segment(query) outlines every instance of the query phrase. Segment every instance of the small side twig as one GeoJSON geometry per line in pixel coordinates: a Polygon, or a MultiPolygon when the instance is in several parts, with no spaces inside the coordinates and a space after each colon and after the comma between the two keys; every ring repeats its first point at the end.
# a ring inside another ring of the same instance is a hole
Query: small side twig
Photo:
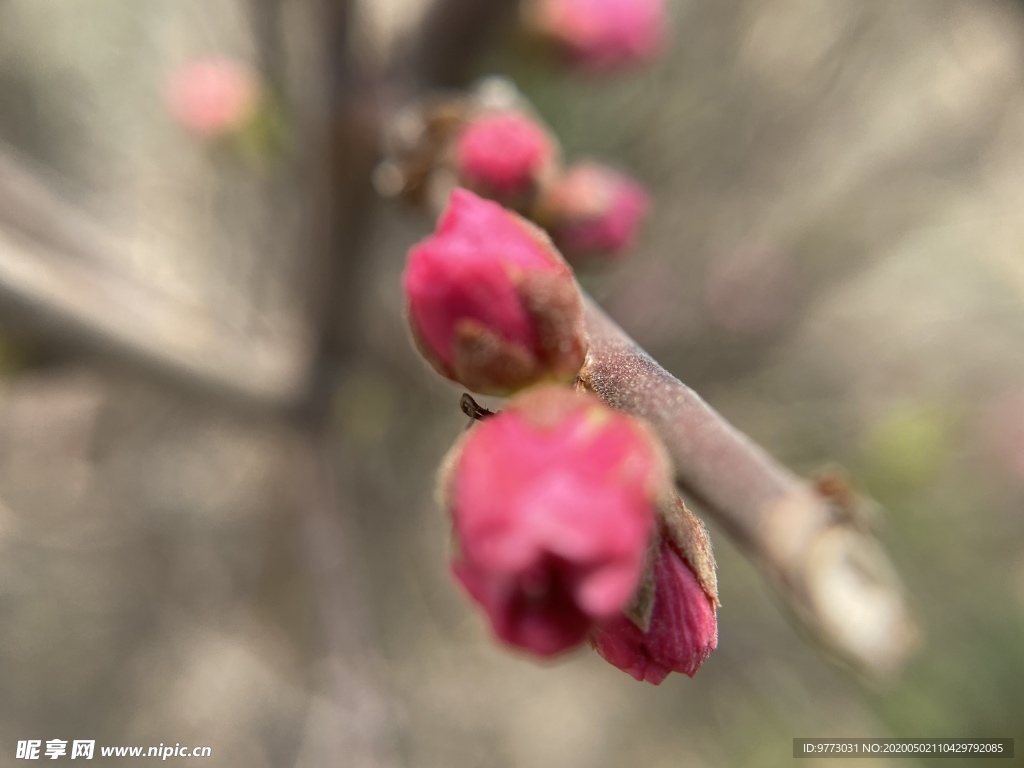
{"type": "Polygon", "coordinates": [[[580,381],[613,407],[646,419],[661,436],[673,461],[679,487],[707,510],[751,557],[804,626],[834,655],[874,678],[883,680],[898,669],[917,645],[918,632],[908,613],[901,585],[880,543],[830,498],[786,469],[705,403],[695,392],[666,371],[624,332],[588,297],[585,310],[591,349],[580,381]]]}

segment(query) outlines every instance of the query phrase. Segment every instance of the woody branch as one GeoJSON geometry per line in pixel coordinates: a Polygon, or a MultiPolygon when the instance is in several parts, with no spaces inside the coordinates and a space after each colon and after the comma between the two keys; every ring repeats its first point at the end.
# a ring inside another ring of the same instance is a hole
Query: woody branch
{"type": "Polygon", "coordinates": [[[898,668],[915,647],[918,633],[908,614],[901,586],[881,545],[857,516],[853,494],[831,494],[798,478],[704,402],[697,393],[670,374],[622,330],[590,299],[585,297],[585,316],[591,347],[580,381],[610,405],[647,420],[660,435],[674,464],[678,486],[708,512],[748,554],[802,624],[831,655],[874,678],[883,679],[898,668]]]}

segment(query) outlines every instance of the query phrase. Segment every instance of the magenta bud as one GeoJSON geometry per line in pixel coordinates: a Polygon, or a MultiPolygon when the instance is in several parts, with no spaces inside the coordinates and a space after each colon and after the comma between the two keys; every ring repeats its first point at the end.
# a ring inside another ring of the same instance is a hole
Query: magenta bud
{"type": "Polygon", "coordinates": [[[483,112],[469,121],[457,138],[454,151],[455,170],[459,183],[485,197],[514,208],[521,208],[530,202],[544,179],[554,170],[556,152],[555,145],[546,129],[525,114],[512,110],[483,112]]]}
{"type": "Polygon", "coordinates": [[[591,640],[598,653],[610,663],[637,679],[657,685],[671,672],[680,672],[692,677],[717,645],[716,596],[707,591],[691,566],[668,538],[662,536],[653,565],[653,593],[645,630],[624,613],[603,624],[595,632],[591,640]]]}
{"type": "Polygon", "coordinates": [[[580,294],[571,270],[544,233],[517,215],[466,190],[456,188],[434,234],[410,249],[403,281],[412,333],[419,350],[439,373],[469,389],[483,394],[506,395],[542,381],[572,383],[584,361],[586,345],[580,294]]]}
{"type": "Polygon", "coordinates": [[[167,84],[165,96],[167,107],[173,119],[186,130],[206,138],[212,138],[239,130],[255,117],[260,101],[260,81],[252,70],[238,62],[224,57],[212,57],[192,60],[173,73],[167,84]]]}
{"type": "Polygon", "coordinates": [[[476,424],[452,450],[441,473],[440,494],[452,517],[455,543],[453,573],[469,595],[485,610],[495,635],[507,644],[544,656],[553,656],[582,643],[597,623],[613,619],[631,602],[641,579],[655,523],[656,509],[669,483],[668,466],[657,439],[641,423],[602,404],[596,397],[559,386],[535,388],[512,399],[503,411],[476,424]]]}
{"type": "Polygon", "coordinates": [[[572,62],[584,69],[603,72],[647,62],[656,56],[663,47],[668,27],[664,0],[531,0],[526,9],[526,25],[536,34],[550,41],[572,62]]]}
{"type": "Polygon", "coordinates": [[[546,225],[554,240],[570,260],[585,259],[590,257],[618,255],[631,247],[637,239],[640,228],[650,207],[650,198],[647,192],[639,183],[612,169],[597,163],[585,162],[573,166],[547,188],[539,205],[539,217],[546,225]]]}

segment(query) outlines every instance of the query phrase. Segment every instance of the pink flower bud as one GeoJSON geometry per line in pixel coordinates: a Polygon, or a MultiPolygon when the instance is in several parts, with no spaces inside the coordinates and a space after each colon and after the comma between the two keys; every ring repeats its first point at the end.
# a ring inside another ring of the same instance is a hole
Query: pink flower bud
{"type": "Polygon", "coordinates": [[[586,349],[581,300],[572,272],[542,231],[514,214],[463,189],[455,189],[434,234],[410,249],[403,280],[411,329],[419,350],[438,372],[472,390],[486,394],[504,395],[542,381],[572,382],[582,365],[586,349]]]}
{"type": "Polygon", "coordinates": [[[668,24],[663,0],[533,0],[527,11],[527,23],[536,33],[552,41],[563,50],[570,59],[582,67],[592,70],[605,71],[648,61],[656,55],[663,45],[668,24]]]}
{"type": "Polygon", "coordinates": [[[541,180],[553,168],[555,148],[545,128],[524,114],[514,111],[496,111],[482,114],[469,122],[455,141],[455,167],[460,184],[484,196],[513,207],[521,206],[534,194],[541,180]]]}
{"type": "Polygon", "coordinates": [[[602,625],[594,634],[592,641],[597,652],[610,663],[636,678],[657,685],[672,671],[681,672],[692,677],[717,644],[716,599],[706,593],[694,571],[672,543],[663,537],[653,569],[654,591],[648,627],[645,631],[624,614],[602,625]]]}
{"type": "Polygon", "coordinates": [[[650,207],[650,199],[646,190],[633,180],[616,171],[596,163],[581,163],[572,167],[546,190],[540,205],[540,216],[548,226],[554,240],[570,259],[602,255],[615,255],[631,247],[637,239],[638,231],[650,207]]]}
{"type": "Polygon", "coordinates": [[[185,129],[208,138],[224,134],[239,129],[254,117],[258,106],[260,91],[259,83],[252,71],[235,61],[225,58],[207,58],[193,60],[175,72],[168,83],[166,93],[166,102],[171,115],[185,129]]]}
{"type": "Polygon", "coordinates": [[[452,515],[456,546],[453,572],[468,593],[485,610],[496,636],[507,643],[545,657],[554,655],[580,644],[598,622],[612,619],[628,605],[639,584],[653,528],[658,501],[669,484],[669,473],[658,442],[640,422],[605,407],[596,397],[553,386],[533,389],[513,399],[503,411],[475,425],[451,452],[441,476],[441,494],[452,515]]]}

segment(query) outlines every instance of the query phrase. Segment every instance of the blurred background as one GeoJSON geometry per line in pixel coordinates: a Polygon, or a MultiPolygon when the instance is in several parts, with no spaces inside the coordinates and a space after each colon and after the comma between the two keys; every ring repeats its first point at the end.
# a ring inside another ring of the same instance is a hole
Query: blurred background
{"type": "MultiPolygon", "coordinates": [[[[433,768],[790,765],[793,737],[1013,737],[1024,743],[1024,6],[995,0],[675,0],[670,52],[650,67],[603,80],[560,69],[519,38],[513,15],[457,75],[510,74],[560,137],[568,158],[600,157],[650,185],[656,204],[639,248],[587,285],[627,331],[741,429],[802,475],[838,461],[884,509],[881,536],[905,579],[923,632],[923,647],[898,680],[871,686],[832,666],[798,636],[749,562],[714,528],[722,600],[719,647],[693,680],[674,675],[658,688],[637,682],[586,650],[547,666],[501,649],[447,574],[447,524],[433,501],[433,470],[464,424],[456,390],[431,374],[408,345],[398,284],[406,249],[432,227],[430,216],[374,199],[364,172],[376,162],[373,114],[362,95],[375,86],[381,103],[401,96],[385,79],[420,28],[427,1],[93,0],[0,0],[0,765],[14,764],[18,739],[95,739],[99,745],[209,744],[216,766],[400,765],[433,768]],[[199,139],[172,119],[164,93],[171,74],[196,56],[228,56],[258,71],[266,95],[259,129],[234,143],[199,139]],[[288,367],[327,351],[339,364],[310,391],[315,409],[286,406],[307,384],[288,367]]],[[[898,766],[971,763],[902,759],[898,766]]],[[[434,79],[456,81],[451,61],[434,79]]]]}

